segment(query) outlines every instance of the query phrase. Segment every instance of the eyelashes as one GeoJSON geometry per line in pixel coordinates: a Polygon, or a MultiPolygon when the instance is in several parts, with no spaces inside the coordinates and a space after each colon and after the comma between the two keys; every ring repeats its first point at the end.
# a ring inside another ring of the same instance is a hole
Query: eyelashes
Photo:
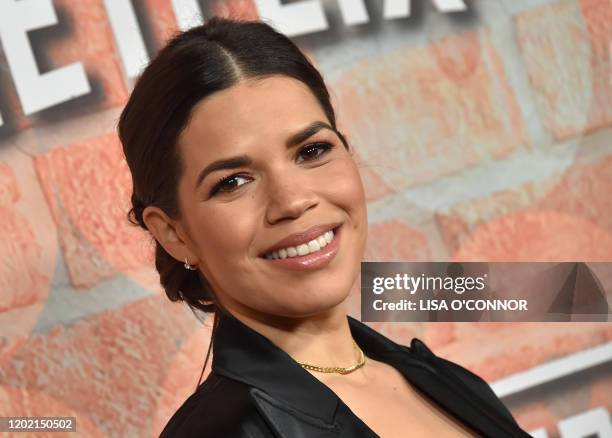
{"type": "Polygon", "coordinates": [[[222,188],[226,186],[229,182],[234,181],[241,178],[246,179],[245,177],[239,174],[236,174],[229,177],[225,177],[220,179],[214,186],[211,190],[210,192],[210,196],[214,196],[216,193],[221,192],[229,192],[233,191],[233,189],[227,190],[222,190],[222,188]]]}
{"type": "MultiPolygon", "coordinates": [[[[317,161],[334,147],[334,144],[324,141],[311,143],[301,148],[297,154],[297,158],[303,156],[305,152],[308,152],[307,158],[296,162],[300,163],[317,161]],[[317,153],[313,155],[311,151],[317,151],[317,153]]],[[[219,193],[227,193],[232,192],[239,187],[247,183],[236,185],[230,184],[244,178],[244,180],[252,179],[248,176],[243,174],[238,173],[229,176],[220,178],[210,191],[209,196],[213,196],[219,193]],[[229,187],[229,190],[225,189],[229,187]]]]}

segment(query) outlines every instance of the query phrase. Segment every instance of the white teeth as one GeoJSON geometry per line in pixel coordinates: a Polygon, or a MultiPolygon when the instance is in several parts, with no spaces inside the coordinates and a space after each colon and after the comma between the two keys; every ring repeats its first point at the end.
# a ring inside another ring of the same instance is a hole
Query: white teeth
{"type": "Polygon", "coordinates": [[[308,242],[308,245],[310,252],[314,252],[320,250],[320,246],[317,240],[313,240],[308,242]]]}
{"type": "Polygon", "coordinates": [[[265,259],[282,259],[305,255],[319,250],[324,247],[332,241],[334,237],[334,232],[330,230],[318,237],[304,244],[301,244],[296,247],[289,247],[274,251],[265,255],[265,259]]]}
{"type": "Polygon", "coordinates": [[[326,246],[327,244],[327,242],[323,236],[320,236],[317,240],[317,241],[319,244],[320,248],[322,248],[326,246]]]}
{"type": "Polygon", "coordinates": [[[332,229],[324,234],[324,237],[327,243],[331,242],[334,236],[332,229]]]}
{"type": "Polygon", "coordinates": [[[308,245],[304,244],[302,244],[297,247],[297,251],[298,255],[302,256],[307,254],[309,253],[309,249],[308,245]]]}

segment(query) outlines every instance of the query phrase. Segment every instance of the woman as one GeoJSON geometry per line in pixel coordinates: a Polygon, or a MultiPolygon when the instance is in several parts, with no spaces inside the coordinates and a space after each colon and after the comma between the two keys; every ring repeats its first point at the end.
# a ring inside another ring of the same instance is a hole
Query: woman
{"type": "Polygon", "coordinates": [[[156,268],[169,299],[185,301],[191,308],[214,314],[212,373],[166,424],[162,437],[294,437],[527,436],[483,380],[457,365],[437,357],[416,338],[409,347],[399,345],[346,314],[344,302],[359,271],[367,234],[367,213],[362,183],[347,140],[337,129],[335,116],[323,78],[293,43],[264,23],[215,18],[172,39],[142,73],[119,120],[119,134],[133,179],[131,220],[151,232],[156,241],[156,268]]]}

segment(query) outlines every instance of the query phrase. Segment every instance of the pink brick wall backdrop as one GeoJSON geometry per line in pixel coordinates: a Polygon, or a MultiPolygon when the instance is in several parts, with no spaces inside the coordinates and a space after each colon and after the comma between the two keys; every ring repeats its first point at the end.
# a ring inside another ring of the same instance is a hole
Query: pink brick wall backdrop
{"type": "MultiPolygon", "coordinates": [[[[466,1],[467,11],[450,13],[437,10],[432,1],[414,1],[408,18],[384,19],[377,2],[365,2],[371,15],[368,24],[345,25],[336,1],[322,1],[330,20],[328,29],[294,37],[327,78],[341,127],[355,147],[367,194],[370,223],[366,260],[612,261],[612,2],[608,0],[466,1]]],[[[0,51],[0,239],[0,416],[77,415],[78,435],[96,437],[154,436],[195,386],[210,337],[209,321],[203,327],[183,305],[170,303],[162,293],[152,263],[151,243],[147,235],[125,222],[131,180],[115,132],[115,123],[134,81],[126,73],[104,0],[53,0],[58,23],[28,34],[41,74],[79,61],[91,85],[91,92],[26,116],[4,51],[0,51]]],[[[491,383],[569,357],[612,343],[612,323],[370,323],[373,327],[405,345],[417,335],[441,355],[468,367],[491,383]]],[[[612,408],[612,367],[610,361],[503,397],[523,428],[544,437],[564,436],[564,421],[600,408],[607,414],[612,408]]],[[[133,1],[145,47],[151,57],[180,25],[171,0],[133,1]]],[[[225,15],[258,18],[258,6],[251,1],[200,1],[204,16],[225,15]]],[[[359,283],[355,284],[348,304],[352,316],[359,317],[359,283]]]]}

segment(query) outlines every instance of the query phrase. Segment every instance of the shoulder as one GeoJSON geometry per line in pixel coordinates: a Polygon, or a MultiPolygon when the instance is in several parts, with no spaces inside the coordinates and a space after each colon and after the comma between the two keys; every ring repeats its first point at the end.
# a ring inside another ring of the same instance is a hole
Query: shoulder
{"type": "Polygon", "coordinates": [[[430,357],[435,363],[438,369],[446,370],[448,374],[458,380],[465,386],[466,386],[484,402],[504,417],[516,425],[518,425],[512,414],[485,380],[470,370],[456,363],[438,356],[433,353],[421,340],[414,338],[411,343],[411,349],[416,350],[420,353],[430,357]]]}
{"type": "Polygon", "coordinates": [[[201,438],[226,436],[250,438],[256,438],[272,436],[266,433],[268,427],[256,407],[250,394],[251,387],[247,384],[218,375],[212,372],[195,393],[188,397],[170,419],[160,434],[160,438],[173,438],[178,437],[185,438],[196,437],[201,438]]]}

